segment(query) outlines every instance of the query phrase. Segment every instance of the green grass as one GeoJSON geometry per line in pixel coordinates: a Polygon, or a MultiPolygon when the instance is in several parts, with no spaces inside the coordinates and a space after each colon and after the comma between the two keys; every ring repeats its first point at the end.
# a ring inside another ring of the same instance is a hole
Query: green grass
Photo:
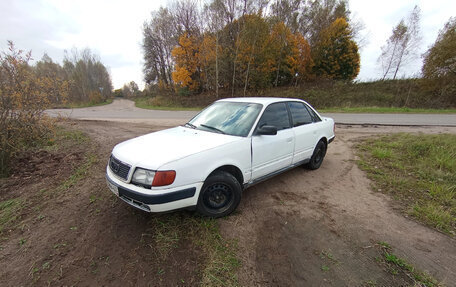
{"type": "Polygon", "coordinates": [[[400,272],[404,272],[408,277],[414,281],[414,286],[427,286],[425,287],[441,286],[436,279],[435,279],[429,274],[425,272],[419,270],[402,258],[393,253],[391,246],[387,243],[383,242],[379,242],[378,245],[381,249],[382,257],[383,261],[387,264],[389,270],[393,275],[397,275],[400,272]]]}
{"type": "Polygon", "coordinates": [[[429,135],[420,134],[416,135],[402,133],[363,140],[357,147],[360,158],[358,162],[361,168],[367,172],[369,178],[373,180],[374,188],[390,194],[404,206],[404,211],[421,221],[450,235],[456,235],[456,135],[449,134],[429,135]]]}
{"type": "Polygon", "coordinates": [[[65,180],[62,183],[59,187],[58,190],[64,191],[69,189],[69,188],[73,186],[80,181],[85,178],[90,171],[91,166],[97,161],[97,157],[95,155],[91,154],[86,156],[86,158],[83,164],[79,165],[79,167],[65,180]]]}
{"type": "Polygon", "coordinates": [[[20,215],[20,211],[24,208],[24,204],[23,200],[19,198],[14,198],[16,199],[11,199],[0,202],[0,235],[5,230],[11,227],[14,222],[18,219],[20,215]]]}
{"type": "Polygon", "coordinates": [[[456,114],[456,109],[432,109],[414,108],[410,108],[402,107],[404,108],[392,107],[335,107],[333,108],[327,108],[319,109],[319,112],[324,113],[409,113],[432,114],[456,114]]]}
{"type": "MultiPolygon", "coordinates": [[[[199,254],[203,255],[203,263],[201,266],[201,286],[238,286],[236,272],[240,264],[236,256],[237,245],[235,241],[225,239],[221,236],[217,220],[202,217],[198,217],[187,213],[175,213],[156,216],[152,219],[154,224],[154,232],[151,234],[143,234],[141,241],[154,247],[162,259],[165,260],[172,250],[178,248],[182,242],[190,242],[196,248],[201,250],[199,254]]],[[[159,270],[159,274],[167,271],[165,270],[159,270]]]]}
{"type": "Polygon", "coordinates": [[[110,98],[103,102],[91,102],[73,103],[68,103],[58,108],[70,108],[68,109],[75,108],[82,108],[100,106],[107,105],[112,103],[114,99],[110,98]]]}
{"type": "Polygon", "coordinates": [[[185,107],[168,100],[161,98],[155,99],[157,98],[138,98],[134,99],[136,107],[146,109],[159,110],[186,111],[198,111],[202,109],[202,107],[185,107]]]}

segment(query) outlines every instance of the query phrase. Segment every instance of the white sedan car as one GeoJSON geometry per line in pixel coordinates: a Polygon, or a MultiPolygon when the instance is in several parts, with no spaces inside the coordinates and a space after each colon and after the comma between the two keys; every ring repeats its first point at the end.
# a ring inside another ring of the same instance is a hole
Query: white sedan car
{"type": "Polygon", "coordinates": [[[195,208],[201,214],[212,217],[226,216],[236,209],[240,201],[244,189],[296,166],[304,165],[311,169],[319,168],[326,153],[327,147],[335,137],[333,119],[320,116],[310,105],[300,99],[278,98],[230,98],[217,101],[203,110],[185,125],[148,134],[120,143],[114,147],[105,172],[109,189],[130,205],[149,212],[162,212],[184,208],[195,208]]]}

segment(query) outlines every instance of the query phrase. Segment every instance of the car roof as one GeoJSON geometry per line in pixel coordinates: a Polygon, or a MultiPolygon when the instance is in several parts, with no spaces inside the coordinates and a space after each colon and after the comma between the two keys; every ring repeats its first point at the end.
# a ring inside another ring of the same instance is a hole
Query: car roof
{"type": "Polygon", "coordinates": [[[266,106],[272,103],[288,101],[299,101],[303,102],[303,100],[294,98],[289,98],[269,97],[242,97],[238,98],[227,98],[216,101],[219,102],[242,102],[255,103],[262,104],[266,106]]]}

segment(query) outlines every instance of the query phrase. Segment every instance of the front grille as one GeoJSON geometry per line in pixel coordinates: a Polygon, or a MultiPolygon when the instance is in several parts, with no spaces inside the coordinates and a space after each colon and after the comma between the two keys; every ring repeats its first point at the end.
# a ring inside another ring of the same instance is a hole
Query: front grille
{"type": "Polygon", "coordinates": [[[121,178],[125,180],[127,180],[130,169],[130,166],[120,161],[111,155],[109,162],[109,166],[112,172],[121,178]]]}

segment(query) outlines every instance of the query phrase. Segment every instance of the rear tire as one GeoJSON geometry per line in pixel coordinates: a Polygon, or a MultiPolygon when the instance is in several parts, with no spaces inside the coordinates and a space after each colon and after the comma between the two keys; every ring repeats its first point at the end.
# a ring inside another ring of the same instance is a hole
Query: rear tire
{"type": "Polygon", "coordinates": [[[242,191],[241,185],[233,175],[227,172],[221,171],[217,171],[207,178],[200,192],[196,209],[202,215],[215,218],[222,217],[228,215],[234,211],[240,203],[242,191]]]}
{"type": "Polygon", "coordinates": [[[320,140],[315,148],[315,149],[309,163],[305,166],[309,169],[314,170],[318,169],[321,165],[325,156],[327,147],[325,143],[321,140],[320,140]]]}

